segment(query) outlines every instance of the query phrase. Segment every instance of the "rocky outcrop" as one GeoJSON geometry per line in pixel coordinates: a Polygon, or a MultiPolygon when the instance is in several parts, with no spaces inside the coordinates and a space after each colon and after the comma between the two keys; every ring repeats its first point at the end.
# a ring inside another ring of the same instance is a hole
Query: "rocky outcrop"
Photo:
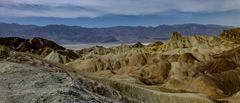
{"type": "Polygon", "coordinates": [[[16,37],[10,37],[8,38],[0,38],[0,45],[11,48],[12,49],[16,51],[23,52],[28,52],[34,54],[39,55],[46,58],[47,59],[51,61],[57,62],[60,63],[66,63],[76,59],[79,58],[79,55],[73,51],[72,50],[68,50],[52,41],[41,38],[36,37],[28,40],[29,39],[24,39],[16,37]]]}
{"type": "Polygon", "coordinates": [[[240,28],[234,28],[236,29],[224,30],[224,31],[220,36],[223,40],[232,41],[236,43],[240,43],[240,28]]]}
{"type": "Polygon", "coordinates": [[[216,46],[221,44],[220,38],[219,37],[211,36],[210,37],[206,36],[190,36],[188,37],[176,32],[175,31],[170,39],[170,40],[163,44],[164,45],[158,48],[163,51],[168,51],[176,49],[180,48],[179,49],[191,48],[196,47],[207,47],[216,46]]]}
{"type": "Polygon", "coordinates": [[[174,41],[181,40],[183,37],[181,33],[177,32],[173,32],[171,37],[170,40],[174,41]]]}
{"type": "Polygon", "coordinates": [[[37,57],[25,54],[13,52],[8,52],[12,55],[1,59],[0,66],[1,66],[0,71],[0,102],[3,103],[77,103],[75,102],[82,103],[109,103],[116,102],[122,98],[118,93],[118,92],[108,87],[104,87],[104,85],[100,85],[99,83],[95,82],[91,85],[88,84],[92,82],[82,77],[78,79],[73,77],[62,67],[46,61],[37,57]],[[107,94],[103,94],[102,91],[92,91],[92,88],[96,88],[103,88],[100,90],[105,90],[107,94]]]}
{"type": "Polygon", "coordinates": [[[141,48],[145,46],[142,44],[143,43],[138,42],[136,44],[132,45],[129,46],[132,48],[141,48]]]}

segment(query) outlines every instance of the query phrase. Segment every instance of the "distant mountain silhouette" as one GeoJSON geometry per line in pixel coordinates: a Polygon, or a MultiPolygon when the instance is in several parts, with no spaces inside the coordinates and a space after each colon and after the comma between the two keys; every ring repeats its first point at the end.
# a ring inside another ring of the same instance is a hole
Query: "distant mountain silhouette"
{"type": "Polygon", "coordinates": [[[190,24],[167,25],[162,25],[155,27],[133,26],[120,26],[104,28],[88,28],[77,26],[55,25],[42,26],[28,25],[10,24],[4,23],[0,23],[0,36],[3,37],[22,37],[26,38],[37,37],[41,37],[56,41],[56,42],[61,43],[99,43],[122,42],[134,42],[141,41],[139,42],[157,40],[164,39],[168,39],[171,34],[173,31],[179,32],[185,35],[218,35],[226,29],[232,28],[234,28],[230,26],[214,25],[190,24]]]}

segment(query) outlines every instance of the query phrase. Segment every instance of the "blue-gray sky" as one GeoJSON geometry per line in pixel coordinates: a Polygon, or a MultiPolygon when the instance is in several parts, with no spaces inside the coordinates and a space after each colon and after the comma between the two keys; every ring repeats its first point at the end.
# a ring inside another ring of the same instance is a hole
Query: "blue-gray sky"
{"type": "Polygon", "coordinates": [[[213,24],[229,25],[236,26],[240,26],[240,20],[238,20],[240,17],[240,0],[0,0],[0,22],[27,24],[41,25],[56,24],[77,25],[89,27],[103,27],[123,25],[132,25],[155,26],[163,24],[175,24],[190,23],[213,24]]]}

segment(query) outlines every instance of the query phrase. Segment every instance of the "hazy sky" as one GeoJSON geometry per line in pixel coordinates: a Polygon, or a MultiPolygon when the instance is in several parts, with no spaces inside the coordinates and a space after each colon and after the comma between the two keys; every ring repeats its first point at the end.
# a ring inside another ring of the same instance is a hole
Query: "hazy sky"
{"type": "Polygon", "coordinates": [[[240,26],[240,20],[238,20],[240,17],[240,0],[0,0],[0,22],[41,25],[54,24],[81,25],[81,26],[96,27],[114,26],[121,25],[139,25],[154,26],[164,24],[173,24],[190,23],[213,24],[231,25],[236,26],[240,26]]]}

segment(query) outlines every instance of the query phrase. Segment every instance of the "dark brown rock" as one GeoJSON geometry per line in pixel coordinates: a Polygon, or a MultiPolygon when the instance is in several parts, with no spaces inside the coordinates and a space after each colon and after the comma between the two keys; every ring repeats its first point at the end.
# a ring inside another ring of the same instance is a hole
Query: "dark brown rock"
{"type": "Polygon", "coordinates": [[[8,47],[12,49],[16,49],[21,43],[26,41],[27,40],[22,38],[16,37],[8,37],[4,38],[0,38],[0,45],[2,45],[8,47]]]}
{"type": "Polygon", "coordinates": [[[47,47],[50,48],[51,48],[55,50],[65,50],[65,48],[57,44],[52,41],[41,38],[35,38],[29,39],[31,40],[15,37],[9,37],[5,38],[0,38],[0,45],[2,45],[10,48],[17,51],[25,52],[27,51],[37,53],[39,49],[40,50],[44,50],[42,49],[47,47]]]}
{"type": "Polygon", "coordinates": [[[136,44],[129,46],[135,48],[141,48],[145,46],[141,43],[139,42],[138,42],[136,44]]]}

